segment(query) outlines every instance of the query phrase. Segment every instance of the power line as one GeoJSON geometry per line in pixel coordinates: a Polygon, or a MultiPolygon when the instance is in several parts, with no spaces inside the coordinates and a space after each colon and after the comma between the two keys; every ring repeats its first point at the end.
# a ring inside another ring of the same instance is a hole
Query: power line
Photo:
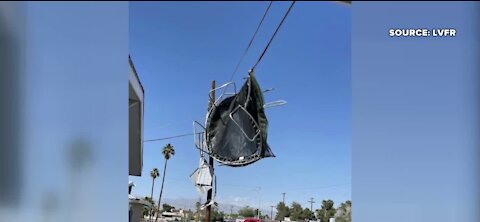
{"type": "Polygon", "coordinates": [[[265,54],[274,38],[282,25],[293,7],[296,1],[293,1],[287,11],[271,37],[263,52],[262,53],[255,64],[251,69],[251,71],[253,71],[261,60],[265,54]]]}
{"type": "MultiPolygon", "coordinates": [[[[271,0],[255,31],[246,49],[235,69],[230,78],[231,82],[239,66],[247,53],[253,42],[255,37],[259,30],[273,2],[271,0]]],[[[293,1],[274,32],[264,50],[255,64],[252,68],[251,70],[253,71],[265,54],[277,33],[287,17],[294,5],[296,1],[293,1]]],[[[161,138],[155,139],[145,140],[142,142],[151,142],[165,140],[184,137],[194,135],[194,133],[188,133],[190,134],[185,134],[168,137],[161,138]]]]}
{"type": "MultiPolygon", "coordinates": [[[[230,77],[229,83],[230,82],[231,82],[239,67],[246,55],[252,45],[255,38],[269,11],[273,3],[271,0],[265,11],[254,33],[240,59],[230,77]]],[[[193,133],[189,133],[191,134],[185,134],[168,137],[155,139],[145,140],[143,141],[146,142],[151,142],[165,140],[183,137],[193,135],[193,133]]],[[[163,126],[164,127],[168,125],[163,126]]],[[[174,123],[177,124],[179,123],[174,123]]]]}
{"type": "Polygon", "coordinates": [[[270,2],[263,15],[252,37],[239,61],[236,66],[232,74],[231,74],[229,82],[231,82],[239,67],[245,57],[253,42],[268,12],[273,2],[274,1],[270,1],[270,2]]]}
{"type": "Polygon", "coordinates": [[[183,125],[187,123],[192,123],[193,121],[194,120],[189,120],[187,121],[182,121],[178,122],[178,121],[165,124],[158,125],[154,126],[144,129],[144,131],[150,131],[155,129],[159,129],[169,127],[181,125],[183,125]]]}
{"type": "MultiPolygon", "coordinates": [[[[147,142],[153,142],[158,141],[171,139],[183,137],[194,135],[194,133],[190,133],[188,134],[184,134],[178,135],[167,137],[160,138],[154,139],[145,140],[143,141],[144,143],[147,142]]],[[[196,133],[198,135],[203,133],[196,133]]]]}

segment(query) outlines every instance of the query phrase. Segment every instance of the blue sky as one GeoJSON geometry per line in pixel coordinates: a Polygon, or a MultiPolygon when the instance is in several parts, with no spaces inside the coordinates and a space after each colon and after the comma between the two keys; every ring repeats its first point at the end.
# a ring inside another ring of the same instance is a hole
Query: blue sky
{"type": "MultiPolygon", "coordinates": [[[[307,202],[312,196],[317,202],[313,208],[319,208],[322,199],[332,199],[337,203],[351,199],[351,43],[351,8],[332,2],[297,2],[262,61],[256,68],[256,76],[262,88],[274,87],[275,91],[265,95],[267,101],[282,99],[287,101],[288,105],[267,110],[269,121],[269,143],[277,158],[266,158],[244,168],[215,167],[218,185],[217,198],[219,202],[240,206],[249,205],[266,209],[282,200],[281,192],[286,192],[286,202],[297,201],[305,207],[311,205],[307,202]],[[261,195],[254,191],[255,187],[261,187],[261,195]]],[[[132,58],[145,89],[145,140],[192,133],[192,120],[204,121],[211,79],[219,85],[227,81],[269,2],[130,2],[130,34],[129,45],[132,58]]],[[[186,200],[199,198],[188,177],[198,166],[199,152],[194,148],[192,136],[175,139],[144,143],[143,177],[129,177],[137,184],[133,194],[140,196],[149,196],[151,187],[150,170],[155,167],[163,169],[164,159],[161,154],[161,148],[168,142],[176,148],[176,155],[169,161],[164,193],[164,198],[168,200],[182,199],[186,200]]],[[[275,1],[254,43],[235,77],[236,84],[240,86],[250,67],[254,64],[290,3],[275,1]]],[[[161,180],[157,180],[154,197],[158,198],[161,180]]]]}

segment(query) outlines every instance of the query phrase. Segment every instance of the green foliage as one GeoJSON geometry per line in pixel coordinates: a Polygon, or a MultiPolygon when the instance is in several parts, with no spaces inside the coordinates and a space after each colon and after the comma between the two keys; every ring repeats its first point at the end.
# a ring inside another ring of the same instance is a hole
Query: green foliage
{"type": "Polygon", "coordinates": [[[174,207],[168,204],[164,203],[162,206],[162,212],[170,212],[173,208],[174,210],[174,207]]]}
{"type": "Polygon", "coordinates": [[[146,201],[153,205],[154,201],[149,197],[145,196],[144,199],[146,201]]]}
{"type": "MultiPolygon", "coordinates": [[[[196,204],[198,207],[195,213],[192,213],[191,216],[189,214],[189,220],[194,220],[198,222],[204,222],[205,220],[205,213],[204,215],[205,210],[200,210],[200,205],[197,201],[198,205],[196,204]]],[[[211,209],[210,222],[224,221],[225,217],[225,213],[222,211],[218,211],[218,209],[217,208],[213,208],[211,209]]]]}
{"type": "Polygon", "coordinates": [[[239,217],[239,214],[233,213],[229,215],[231,216],[230,217],[235,219],[239,217]]]}
{"type": "Polygon", "coordinates": [[[303,220],[302,216],[303,212],[302,206],[298,203],[297,202],[293,202],[290,209],[290,219],[293,221],[303,220]]]}
{"type": "Polygon", "coordinates": [[[306,208],[302,209],[302,207],[299,203],[295,202],[293,202],[289,210],[290,214],[289,216],[292,221],[301,221],[314,220],[315,218],[315,216],[313,212],[308,208],[306,208]]]}
{"type": "Polygon", "coordinates": [[[150,173],[150,176],[154,179],[155,179],[159,176],[159,172],[157,168],[153,168],[150,173]]]}
{"type": "Polygon", "coordinates": [[[289,217],[290,215],[290,211],[289,207],[284,204],[283,202],[279,202],[276,207],[277,213],[275,217],[276,220],[284,220],[285,217],[289,217]]]}
{"type": "Polygon", "coordinates": [[[334,207],[334,202],[331,200],[323,200],[321,209],[317,209],[317,217],[319,220],[320,218],[322,222],[325,221],[329,221],[329,218],[334,218],[336,213],[336,209],[334,207]]]}
{"type": "Polygon", "coordinates": [[[248,206],[241,208],[238,213],[241,216],[245,218],[252,217],[253,217],[257,214],[255,214],[255,210],[252,208],[248,206]]]}
{"type": "Polygon", "coordinates": [[[162,182],[159,196],[158,200],[158,204],[157,208],[160,208],[160,205],[162,197],[164,185],[166,172],[167,165],[169,158],[175,154],[175,152],[174,147],[170,144],[168,144],[163,148],[162,153],[165,159],[163,174],[162,178],[162,182]]]}
{"type": "Polygon", "coordinates": [[[203,212],[205,211],[201,211],[201,204],[200,202],[196,202],[195,205],[196,208],[194,218],[195,216],[195,221],[197,222],[204,221],[204,217],[203,212]]]}
{"type": "Polygon", "coordinates": [[[213,208],[211,212],[210,222],[211,220],[211,222],[222,221],[224,220],[225,216],[224,212],[220,211],[217,210],[219,209],[213,208]]]}
{"type": "Polygon", "coordinates": [[[162,151],[162,155],[163,154],[165,159],[167,160],[170,159],[171,156],[175,155],[175,151],[173,146],[170,143],[165,146],[164,147],[162,151]]]}
{"type": "Polygon", "coordinates": [[[313,213],[309,208],[305,208],[302,213],[302,219],[305,220],[313,220],[317,219],[315,217],[314,211],[313,213]]]}
{"type": "Polygon", "coordinates": [[[187,216],[186,216],[189,222],[190,221],[195,220],[195,214],[192,210],[188,209],[190,210],[186,210],[185,212],[187,216]]]}
{"type": "Polygon", "coordinates": [[[351,201],[347,201],[344,203],[340,203],[342,204],[338,207],[336,215],[336,222],[351,222],[351,209],[352,205],[351,201]]]}
{"type": "Polygon", "coordinates": [[[144,208],[142,211],[142,215],[144,216],[148,216],[150,213],[150,208],[144,208]]]}

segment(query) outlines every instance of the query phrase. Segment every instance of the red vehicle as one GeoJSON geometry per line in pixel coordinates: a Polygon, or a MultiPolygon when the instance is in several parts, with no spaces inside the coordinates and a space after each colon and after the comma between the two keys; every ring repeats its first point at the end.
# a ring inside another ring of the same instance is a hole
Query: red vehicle
{"type": "Polygon", "coordinates": [[[245,221],[243,222],[262,222],[260,219],[256,218],[247,218],[243,220],[245,221]]]}

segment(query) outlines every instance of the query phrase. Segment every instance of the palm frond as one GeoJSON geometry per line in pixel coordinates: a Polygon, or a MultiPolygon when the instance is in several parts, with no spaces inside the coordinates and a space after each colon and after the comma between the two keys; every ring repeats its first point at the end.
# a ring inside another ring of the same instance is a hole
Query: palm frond
{"type": "Polygon", "coordinates": [[[171,156],[175,155],[175,151],[173,146],[170,144],[168,144],[163,148],[162,153],[167,160],[170,159],[171,156]]]}
{"type": "Polygon", "coordinates": [[[159,176],[159,172],[157,168],[153,168],[150,173],[150,176],[154,179],[155,179],[159,176]]]}

